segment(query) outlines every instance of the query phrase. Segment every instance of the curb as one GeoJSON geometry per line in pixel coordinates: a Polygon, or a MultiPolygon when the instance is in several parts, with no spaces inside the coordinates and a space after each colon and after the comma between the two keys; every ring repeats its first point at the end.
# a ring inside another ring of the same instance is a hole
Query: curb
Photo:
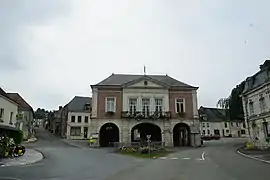
{"type": "Polygon", "coordinates": [[[247,158],[248,158],[258,161],[265,163],[270,164],[270,161],[265,160],[249,155],[245,154],[241,152],[240,151],[241,148],[239,148],[238,150],[237,148],[237,153],[247,158]]]}

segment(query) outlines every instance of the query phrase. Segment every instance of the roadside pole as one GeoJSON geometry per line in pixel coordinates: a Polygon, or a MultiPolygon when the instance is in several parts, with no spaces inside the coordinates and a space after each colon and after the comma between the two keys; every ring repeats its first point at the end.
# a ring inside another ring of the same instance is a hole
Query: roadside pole
{"type": "Polygon", "coordinates": [[[148,149],[149,154],[149,158],[151,158],[150,144],[151,142],[150,137],[151,139],[151,135],[147,135],[148,149]]]}

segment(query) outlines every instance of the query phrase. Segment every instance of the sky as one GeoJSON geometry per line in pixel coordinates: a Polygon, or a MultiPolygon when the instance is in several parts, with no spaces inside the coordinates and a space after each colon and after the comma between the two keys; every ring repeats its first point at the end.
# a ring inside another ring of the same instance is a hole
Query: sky
{"type": "Polygon", "coordinates": [[[198,102],[199,106],[215,107],[220,98],[227,97],[235,86],[259,70],[259,65],[270,57],[270,13],[269,9],[270,1],[266,0],[255,1],[250,0],[151,0],[25,0],[0,0],[0,85],[6,92],[19,92],[33,108],[57,109],[61,105],[65,105],[75,96],[91,96],[90,84],[95,84],[114,73],[143,74],[143,68],[145,64],[147,74],[166,74],[188,84],[199,87],[198,94],[198,102]]]}

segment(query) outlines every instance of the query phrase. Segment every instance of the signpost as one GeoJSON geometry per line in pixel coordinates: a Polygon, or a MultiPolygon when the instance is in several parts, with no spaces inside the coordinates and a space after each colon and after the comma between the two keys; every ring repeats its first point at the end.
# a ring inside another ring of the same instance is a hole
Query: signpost
{"type": "Polygon", "coordinates": [[[147,136],[148,148],[149,154],[149,158],[151,158],[150,144],[151,142],[150,137],[151,139],[151,135],[147,135],[146,138],[147,136]]]}

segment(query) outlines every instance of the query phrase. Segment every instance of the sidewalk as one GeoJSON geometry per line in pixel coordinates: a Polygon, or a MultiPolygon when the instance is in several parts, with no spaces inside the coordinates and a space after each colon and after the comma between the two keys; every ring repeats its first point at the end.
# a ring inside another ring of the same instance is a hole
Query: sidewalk
{"type": "Polygon", "coordinates": [[[238,153],[246,157],[257,160],[262,162],[269,163],[270,163],[270,149],[263,150],[255,149],[248,149],[244,147],[245,148],[242,148],[238,149],[238,153]]]}
{"type": "Polygon", "coordinates": [[[66,139],[62,139],[63,143],[64,141],[65,143],[75,147],[84,148],[90,148],[88,144],[89,140],[74,140],[66,139]]]}
{"type": "Polygon", "coordinates": [[[0,167],[13,166],[19,166],[31,164],[35,163],[42,160],[43,159],[43,155],[39,152],[33,149],[26,149],[26,151],[24,155],[20,157],[14,158],[8,158],[0,159],[0,167]]]}

